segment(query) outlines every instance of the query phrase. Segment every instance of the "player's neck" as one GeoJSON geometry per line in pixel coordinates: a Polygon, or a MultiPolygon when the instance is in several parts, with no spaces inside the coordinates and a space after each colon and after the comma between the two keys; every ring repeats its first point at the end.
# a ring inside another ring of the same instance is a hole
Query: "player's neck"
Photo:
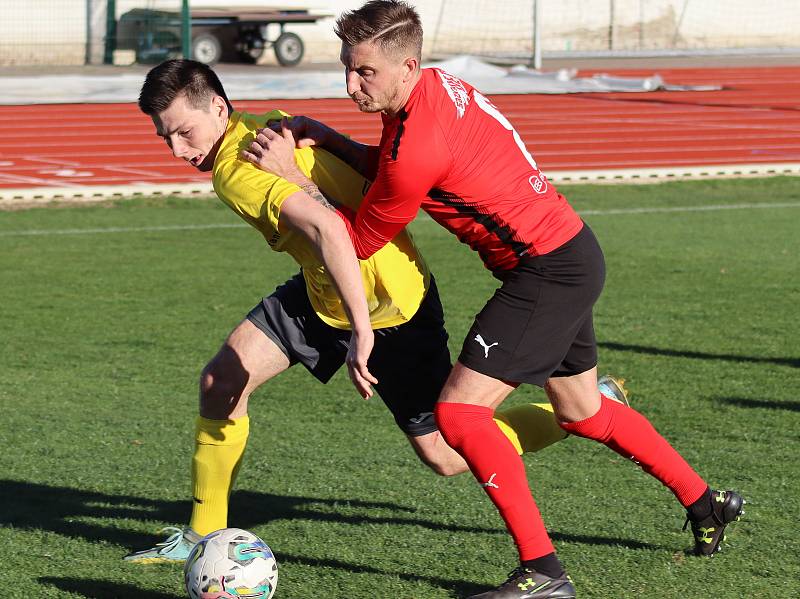
{"type": "Polygon", "coordinates": [[[213,160],[215,160],[221,146],[227,134],[230,125],[232,112],[229,110],[228,114],[222,123],[222,130],[220,135],[216,142],[213,146],[212,151],[213,160]]]}
{"type": "Polygon", "coordinates": [[[198,168],[202,172],[210,172],[212,171],[221,146],[228,132],[228,126],[230,122],[230,118],[228,116],[221,124],[222,131],[221,132],[212,146],[203,162],[198,168]]]}
{"type": "Polygon", "coordinates": [[[400,88],[400,92],[397,97],[397,101],[392,104],[392,106],[384,110],[384,113],[391,118],[395,118],[405,107],[409,100],[422,75],[421,70],[414,74],[413,78],[402,87],[400,88]]]}

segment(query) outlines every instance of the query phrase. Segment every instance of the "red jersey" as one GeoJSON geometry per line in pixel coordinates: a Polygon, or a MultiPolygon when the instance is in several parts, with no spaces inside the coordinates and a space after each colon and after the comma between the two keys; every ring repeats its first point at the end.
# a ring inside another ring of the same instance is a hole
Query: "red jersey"
{"type": "Polygon", "coordinates": [[[582,220],[539,170],[515,129],[492,103],[470,85],[436,68],[424,69],[403,110],[394,119],[383,115],[383,130],[377,156],[377,170],[375,179],[352,222],[347,222],[358,257],[364,259],[382,247],[413,219],[421,207],[434,219],[479,253],[488,268],[494,271],[512,269],[522,256],[545,254],[559,247],[576,235],[582,227],[582,220]]]}

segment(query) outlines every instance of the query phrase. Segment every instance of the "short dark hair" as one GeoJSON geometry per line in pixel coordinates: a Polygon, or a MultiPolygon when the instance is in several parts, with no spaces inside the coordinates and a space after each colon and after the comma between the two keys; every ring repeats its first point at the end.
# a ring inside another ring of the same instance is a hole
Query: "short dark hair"
{"type": "Polygon", "coordinates": [[[421,59],[423,32],[420,18],[415,8],[406,2],[398,0],[371,0],[358,9],[344,13],[337,19],[334,31],[345,45],[352,47],[364,42],[376,43],[385,53],[395,55],[403,51],[411,51],[417,59],[421,59]]]}
{"type": "Polygon", "coordinates": [[[202,63],[186,59],[173,59],[163,62],[149,71],[140,92],[138,104],[143,113],[152,116],[165,111],[179,95],[184,95],[192,108],[205,110],[211,98],[215,95],[221,96],[227,104],[229,111],[233,111],[232,106],[218,77],[210,67],[202,63]]]}

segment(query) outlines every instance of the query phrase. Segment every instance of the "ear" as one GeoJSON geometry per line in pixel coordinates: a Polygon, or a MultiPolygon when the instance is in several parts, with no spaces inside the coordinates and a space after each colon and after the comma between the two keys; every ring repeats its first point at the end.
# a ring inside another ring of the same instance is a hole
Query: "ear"
{"type": "Polygon", "coordinates": [[[407,57],[403,62],[403,81],[407,82],[411,80],[419,69],[419,62],[417,58],[413,57],[407,57]]]}
{"type": "Polygon", "coordinates": [[[228,109],[227,104],[223,97],[218,95],[212,96],[211,105],[211,111],[214,116],[222,117],[229,116],[227,113],[228,109]]]}

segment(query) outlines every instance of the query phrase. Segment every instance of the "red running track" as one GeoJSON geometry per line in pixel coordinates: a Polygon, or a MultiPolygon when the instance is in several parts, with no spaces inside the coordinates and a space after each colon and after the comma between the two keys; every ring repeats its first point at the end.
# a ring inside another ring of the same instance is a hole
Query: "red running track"
{"type": "MultiPolygon", "coordinates": [[[[767,68],[663,69],[657,71],[670,84],[724,86],[719,91],[534,95],[496,95],[491,98],[515,126],[544,172],[584,170],[779,163],[800,163],[800,67],[771,67],[767,68]]],[[[162,141],[156,137],[150,120],[139,113],[134,104],[0,106],[0,124],[5,133],[0,141],[0,188],[63,187],[208,182],[208,176],[173,158],[162,141]]],[[[380,123],[378,116],[359,114],[348,99],[305,100],[236,101],[237,109],[256,113],[279,107],[293,114],[309,114],[366,143],[377,143],[380,123]]],[[[618,70],[616,75],[641,77],[654,74],[652,70],[618,70]]]]}

